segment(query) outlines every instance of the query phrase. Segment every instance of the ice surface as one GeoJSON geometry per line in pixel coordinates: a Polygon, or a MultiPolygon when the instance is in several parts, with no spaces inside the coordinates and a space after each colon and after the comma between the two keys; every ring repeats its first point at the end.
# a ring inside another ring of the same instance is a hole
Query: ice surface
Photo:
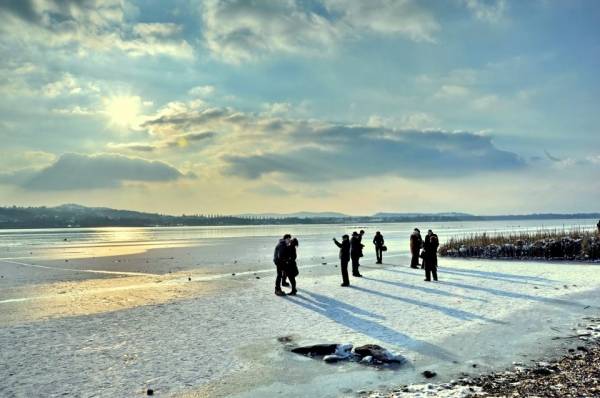
{"type": "MultiPolygon", "coordinates": [[[[97,273],[66,271],[48,269],[23,267],[10,263],[0,263],[0,272],[6,277],[0,281],[0,396],[26,396],[71,394],[77,396],[136,396],[151,388],[161,396],[233,396],[244,397],[285,396],[327,397],[350,396],[353,391],[411,383],[423,384],[422,370],[432,370],[438,374],[436,382],[448,381],[463,372],[475,374],[511,365],[515,361],[539,360],[553,351],[553,345],[565,343],[550,337],[569,335],[584,316],[599,316],[599,264],[582,264],[440,259],[440,283],[424,283],[422,271],[408,268],[409,258],[401,251],[389,253],[382,266],[375,265],[370,253],[362,260],[364,278],[351,278],[352,288],[341,288],[334,247],[323,262],[301,238],[299,296],[277,297],[273,294],[274,270],[268,261],[250,266],[252,256],[238,257],[237,253],[271,251],[263,237],[254,239],[235,238],[237,264],[221,253],[220,268],[199,267],[188,282],[188,274],[203,253],[215,257],[214,246],[204,245],[198,250],[186,247],[168,252],[158,250],[122,258],[120,263],[81,258],[72,260],[62,269],[89,269],[160,274],[160,279],[144,282],[142,288],[124,283],[139,277],[131,275],[109,275],[124,291],[138,289],[162,297],[158,292],[169,290],[168,300],[137,302],[116,311],[109,305],[106,310],[73,313],[68,316],[58,312],[50,318],[25,318],[28,308],[41,300],[48,309],[59,300],[81,307],[91,300],[97,305],[113,296],[107,287],[87,296],[79,278],[99,278],[97,273]],[[377,344],[404,356],[409,362],[397,370],[378,371],[357,363],[328,364],[290,353],[278,339],[285,336],[298,345],[325,343],[377,344]],[[37,297],[39,286],[53,283],[59,273],[65,290],[48,290],[46,298],[37,297]],[[171,262],[181,264],[182,269],[170,273],[161,271],[171,262]],[[24,316],[22,321],[4,323],[8,313],[24,316]],[[20,278],[19,289],[7,285],[14,274],[20,278]],[[36,285],[26,285],[29,272],[35,275],[36,285]],[[15,301],[20,295],[30,292],[29,301],[15,301]]],[[[40,259],[24,259],[16,261],[41,263],[40,259]]],[[[57,268],[59,263],[42,263],[57,268]]]]}

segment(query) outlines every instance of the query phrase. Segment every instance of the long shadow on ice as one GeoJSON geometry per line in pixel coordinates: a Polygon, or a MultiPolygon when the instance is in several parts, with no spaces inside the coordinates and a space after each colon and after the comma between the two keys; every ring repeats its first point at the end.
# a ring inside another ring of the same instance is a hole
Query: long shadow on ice
{"type": "Polygon", "coordinates": [[[391,285],[403,288],[417,290],[433,294],[449,297],[453,297],[470,300],[485,302],[489,301],[481,298],[471,297],[452,293],[441,290],[420,286],[413,285],[401,282],[384,280],[363,276],[363,279],[372,281],[391,285]]]}
{"type": "Polygon", "coordinates": [[[404,302],[406,303],[423,307],[438,311],[452,317],[467,321],[478,320],[498,324],[507,324],[504,322],[493,319],[466,311],[421,301],[405,297],[393,295],[354,285],[352,285],[353,289],[376,295],[390,299],[404,302]]]}
{"type": "Polygon", "coordinates": [[[533,285],[548,286],[552,284],[556,282],[546,278],[531,276],[518,275],[495,272],[475,270],[468,270],[449,267],[444,266],[441,270],[445,273],[466,276],[483,278],[513,283],[533,285]]]}
{"type": "MultiPolygon", "coordinates": [[[[376,321],[362,318],[357,316],[350,310],[354,307],[331,297],[308,291],[303,289],[303,292],[311,296],[310,298],[301,295],[293,297],[288,295],[289,301],[304,308],[311,310],[360,333],[379,340],[391,345],[400,346],[419,353],[423,355],[434,357],[441,360],[452,361],[456,359],[453,354],[438,346],[424,341],[415,339],[405,334],[381,324],[376,321]]],[[[374,318],[383,318],[380,316],[361,310],[364,313],[374,318]]]]}
{"type": "MultiPolygon", "coordinates": [[[[555,304],[559,305],[583,307],[587,305],[581,303],[560,299],[535,296],[523,293],[514,292],[479,286],[456,282],[446,281],[442,280],[438,283],[445,285],[459,287],[464,289],[468,289],[505,297],[521,299],[540,302],[548,304],[555,304]]],[[[383,269],[386,271],[396,273],[401,273],[415,276],[414,273],[399,270],[383,269]]],[[[438,274],[443,279],[443,267],[438,274]]]]}

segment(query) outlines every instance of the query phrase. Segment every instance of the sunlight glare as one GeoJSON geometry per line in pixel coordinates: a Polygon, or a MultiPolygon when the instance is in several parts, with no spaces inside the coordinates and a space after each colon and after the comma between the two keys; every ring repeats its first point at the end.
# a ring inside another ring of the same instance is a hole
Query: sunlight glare
{"type": "Polygon", "coordinates": [[[109,119],[111,124],[122,127],[136,127],[139,121],[142,105],[141,97],[135,96],[115,96],[106,100],[105,107],[105,112],[109,119]]]}

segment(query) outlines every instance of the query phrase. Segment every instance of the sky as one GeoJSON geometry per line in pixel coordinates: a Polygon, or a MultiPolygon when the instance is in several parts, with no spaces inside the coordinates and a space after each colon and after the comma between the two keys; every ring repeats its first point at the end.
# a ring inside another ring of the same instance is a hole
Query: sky
{"type": "Polygon", "coordinates": [[[0,205],[49,206],[70,203],[176,214],[234,214],[256,212],[335,211],[364,216],[378,212],[461,212],[483,214],[600,212],[600,2],[589,0],[447,0],[355,0],[287,0],[275,1],[225,0],[0,0],[0,205]]]}

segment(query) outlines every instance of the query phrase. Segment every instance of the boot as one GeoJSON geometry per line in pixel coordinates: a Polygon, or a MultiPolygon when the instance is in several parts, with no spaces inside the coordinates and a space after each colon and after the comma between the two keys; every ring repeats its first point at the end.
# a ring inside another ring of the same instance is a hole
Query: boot
{"type": "Polygon", "coordinates": [[[287,294],[281,290],[275,290],[275,295],[280,296],[284,296],[287,294]]]}
{"type": "Polygon", "coordinates": [[[295,296],[297,294],[297,290],[295,289],[294,289],[289,293],[287,294],[290,295],[295,296]]]}

